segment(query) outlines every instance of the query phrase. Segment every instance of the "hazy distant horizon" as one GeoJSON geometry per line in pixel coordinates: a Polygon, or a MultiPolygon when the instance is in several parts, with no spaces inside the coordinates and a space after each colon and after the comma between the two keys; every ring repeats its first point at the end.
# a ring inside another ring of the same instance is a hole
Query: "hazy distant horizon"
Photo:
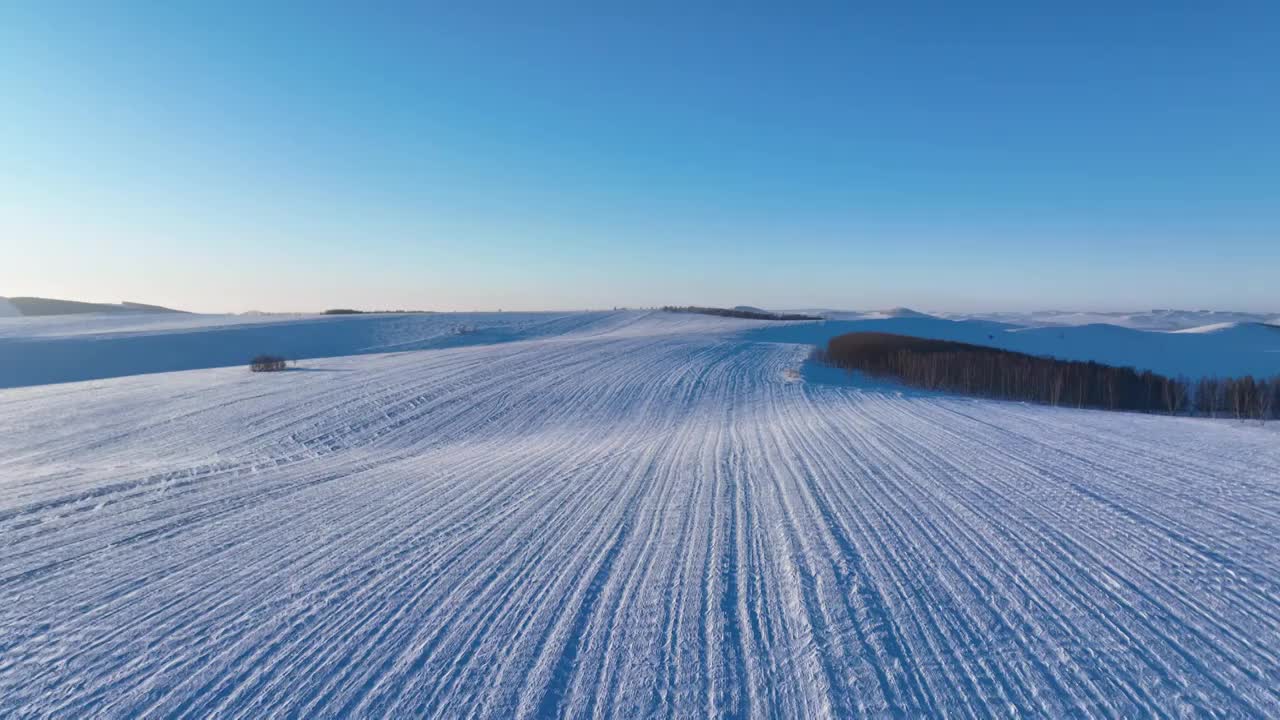
{"type": "Polygon", "coordinates": [[[1025,309],[960,309],[901,303],[870,306],[842,306],[807,304],[778,306],[749,302],[665,302],[642,304],[609,304],[586,306],[544,307],[521,306],[465,307],[435,307],[417,304],[391,305],[385,304],[364,306],[347,303],[331,303],[316,307],[283,309],[267,307],[240,309],[197,308],[130,297],[124,299],[69,297],[13,293],[0,296],[0,303],[11,297],[36,297],[44,299],[114,305],[127,302],[161,306],[177,311],[211,315],[259,313],[268,314],[314,314],[333,309],[352,309],[364,312],[384,311],[467,312],[549,312],[658,309],[664,306],[696,306],[725,308],[756,307],[773,312],[813,312],[862,313],[892,310],[908,310],[929,314],[1002,315],[1069,314],[1073,313],[1107,315],[1132,314],[1155,312],[1210,312],[1226,314],[1245,314],[1280,317],[1280,309],[1216,307],[1134,307],[1116,308],[1040,307],[1025,309]]]}

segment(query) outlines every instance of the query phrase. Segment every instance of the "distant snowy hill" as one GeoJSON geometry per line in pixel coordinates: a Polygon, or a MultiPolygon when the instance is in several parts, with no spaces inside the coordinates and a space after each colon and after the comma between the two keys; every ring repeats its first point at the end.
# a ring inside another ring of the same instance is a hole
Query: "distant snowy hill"
{"type": "Polygon", "coordinates": [[[170,313],[183,312],[159,306],[125,301],[119,304],[96,303],[35,297],[0,298],[0,318],[16,315],[30,317],[96,313],[150,313],[155,312],[170,313]]]}
{"type": "Polygon", "coordinates": [[[1047,327],[1091,325],[1111,325],[1138,330],[1161,331],[1173,331],[1226,323],[1247,323],[1280,324],[1280,315],[1273,313],[1257,313],[1226,311],[1159,309],[1131,312],[1091,312],[1054,310],[1026,312],[960,312],[948,311],[922,312],[909,308],[898,307],[882,310],[850,310],[809,308],[790,311],[818,315],[834,320],[864,320],[915,317],[932,317],[958,321],[984,321],[1026,327],[1047,327]]]}
{"type": "Polygon", "coordinates": [[[827,309],[809,309],[788,311],[819,316],[832,320],[872,320],[898,318],[927,318],[936,316],[905,307],[896,307],[880,310],[849,310],[827,309]]]}
{"type": "Polygon", "coordinates": [[[269,353],[292,359],[326,357],[487,344],[618,327],[644,314],[623,312],[379,314],[325,316],[319,315],[260,315],[254,316],[124,312],[113,314],[84,314],[0,319],[0,388],[245,364],[254,354],[269,353]]]}
{"type": "Polygon", "coordinates": [[[1228,323],[1202,328],[1200,332],[1174,332],[1143,330],[1107,324],[1027,326],[981,319],[949,319],[937,317],[884,317],[877,313],[845,314],[846,319],[832,319],[819,323],[796,323],[783,326],[771,326],[752,331],[761,340],[821,345],[836,335],[859,331],[884,332],[957,341],[1001,348],[1024,353],[1146,369],[1171,376],[1184,375],[1189,377],[1254,375],[1265,376],[1280,374],[1280,328],[1258,323],[1228,323]]]}
{"type": "Polygon", "coordinates": [[[119,304],[124,309],[133,311],[154,312],[168,312],[185,313],[185,311],[177,310],[157,305],[133,302],[128,301],[124,301],[119,304]]]}
{"type": "Polygon", "coordinates": [[[744,332],[749,340],[821,346],[833,336],[852,331],[879,331],[959,341],[1072,360],[1089,360],[1189,377],[1280,374],[1280,328],[1254,323],[1223,322],[1177,332],[1139,330],[1108,324],[1028,326],[977,319],[951,320],[900,308],[866,313],[842,313],[825,321],[780,323],[679,313],[654,313],[642,311],[525,313],[372,314],[347,316],[293,315],[221,316],[150,312],[0,318],[0,388],[244,364],[254,354],[267,353],[300,359],[478,345],[607,331],[616,335],[673,331],[744,332]]]}
{"type": "Polygon", "coordinates": [[[931,317],[930,315],[916,311],[912,309],[904,307],[896,307],[878,312],[886,318],[916,318],[931,317]]]}
{"type": "Polygon", "coordinates": [[[1101,312],[1043,311],[1024,313],[939,313],[940,317],[959,320],[986,320],[1028,326],[1071,326],[1101,324],[1112,325],[1140,330],[1172,331],[1225,323],[1266,323],[1274,320],[1271,313],[1251,313],[1226,311],[1156,309],[1139,312],[1101,312]]]}

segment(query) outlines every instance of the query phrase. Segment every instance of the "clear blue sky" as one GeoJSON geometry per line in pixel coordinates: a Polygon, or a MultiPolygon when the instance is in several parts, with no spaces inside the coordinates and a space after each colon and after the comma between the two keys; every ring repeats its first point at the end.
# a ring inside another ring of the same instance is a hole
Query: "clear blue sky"
{"type": "Polygon", "coordinates": [[[1132,309],[1175,306],[1271,311],[1280,308],[1280,3],[882,3],[882,8],[777,3],[775,9],[632,3],[605,12],[590,4],[509,3],[463,11],[424,4],[313,3],[12,2],[0,3],[0,294],[156,302],[204,311],[311,310],[332,306],[531,309],[686,303],[859,308],[902,305],[941,310],[1132,309]]]}

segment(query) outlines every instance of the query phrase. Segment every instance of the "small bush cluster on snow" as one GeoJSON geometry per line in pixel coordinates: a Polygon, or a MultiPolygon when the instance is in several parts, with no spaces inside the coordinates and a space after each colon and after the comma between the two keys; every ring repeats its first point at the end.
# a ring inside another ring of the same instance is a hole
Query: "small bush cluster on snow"
{"type": "Polygon", "coordinates": [[[287,362],[285,358],[277,356],[263,354],[253,358],[250,363],[250,370],[253,372],[269,372],[286,370],[287,362]]]}

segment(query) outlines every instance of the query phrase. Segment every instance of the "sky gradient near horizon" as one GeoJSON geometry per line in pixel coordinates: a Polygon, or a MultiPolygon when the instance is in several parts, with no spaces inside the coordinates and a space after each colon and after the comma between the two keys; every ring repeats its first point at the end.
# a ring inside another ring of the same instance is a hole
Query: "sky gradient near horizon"
{"type": "Polygon", "coordinates": [[[1077,3],[1034,9],[1022,3],[895,3],[878,10],[814,4],[761,8],[657,3],[613,12],[561,4],[492,4],[467,10],[419,3],[276,5],[261,3],[14,3],[0,6],[0,295],[158,303],[202,312],[336,308],[541,309],[684,304],[975,310],[1198,308],[1280,311],[1280,6],[1273,3],[1077,3]]]}

